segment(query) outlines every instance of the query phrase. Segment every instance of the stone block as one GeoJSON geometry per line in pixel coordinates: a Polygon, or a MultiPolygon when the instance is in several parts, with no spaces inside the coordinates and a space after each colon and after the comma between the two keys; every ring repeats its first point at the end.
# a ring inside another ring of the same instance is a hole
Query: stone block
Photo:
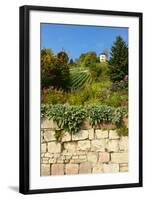
{"type": "Polygon", "coordinates": [[[47,149],[46,148],[46,143],[42,143],[44,144],[41,144],[41,153],[45,153],[47,149]]]}
{"type": "Polygon", "coordinates": [[[60,157],[60,153],[56,153],[52,156],[55,158],[59,158],[60,157]]]}
{"type": "Polygon", "coordinates": [[[41,176],[49,176],[50,174],[50,164],[41,164],[41,176]]]}
{"type": "Polygon", "coordinates": [[[65,142],[64,145],[64,149],[68,151],[66,152],[72,153],[76,151],[76,143],[74,142],[65,142]]]}
{"type": "Polygon", "coordinates": [[[77,164],[66,164],[65,169],[65,173],[68,174],[78,174],[79,169],[79,165],[77,164]]]}
{"type": "Polygon", "coordinates": [[[86,155],[86,152],[85,151],[81,151],[78,150],[72,154],[74,155],[78,155],[78,156],[82,155],[86,155]]]}
{"type": "Polygon", "coordinates": [[[103,163],[108,162],[109,162],[110,158],[110,154],[107,152],[100,152],[99,155],[99,162],[103,163]]]}
{"type": "Polygon", "coordinates": [[[90,141],[88,140],[84,140],[82,141],[78,141],[77,150],[86,151],[90,149],[90,141]]]}
{"type": "Polygon", "coordinates": [[[45,142],[44,137],[44,132],[45,131],[41,130],[41,143],[44,143],[45,142]]]}
{"type": "Polygon", "coordinates": [[[49,142],[48,145],[48,152],[51,153],[57,153],[61,152],[61,144],[56,142],[49,142]]]}
{"type": "Polygon", "coordinates": [[[119,139],[120,138],[116,131],[117,130],[110,130],[109,133],[109,139],[119,139]]]}
{"type": "Polygon", "coordinates": [[[89,136],[88,136],[90,140],[93,140],[94,138],[94,129],[93,128],[88,130],[89,136]]]}
{"type": "Polygon", "coordinates": [[[123,136],[123,138],[122,136],[119,143],[120,147],[120,151],[126,151],[124,152],[128,151],[128,137],[127,136],[123,136]]]}
{"type": "Polygon", "coordinates": [[[75,161],[76,160],[72,159],[70,161],[71,165],[73,163],[77,163],[79,162],[75,162],[75,161]]]}
{"type": "Polygon", "coordinates": [[[66,154],[65,159],[71,159],[72,157],[72,155],[67,155],[66,154]]]}
{"type": "Polygon", "coordinates": [[[83,140],[87,139],[89,134],[88,130],[81,130],[77,133],[72,135],[72,140],[75,141],[79,140],[83,140]]]}
{"type": "Polygon", "coordinates": [[[103,164],[97,163],[99,164],[96,164],[93,168],[92,173],[102,173],[103,171],[103,164]]]}
{"type": "Polygon", "coordinates": [[[78,159],[80,157],[76,155],[71,157],[73,158],[71,159],[78,159]]]}
{"type": "Polygon", "coordinates": [[[64,162],[65,163],[69,163],[70,160],[69,159],[65,159],[64,162]]]}
{"type": "Polygon", "coordinates": [[[85,155],[81,155],[80,154],[79,159],[86,159],[88,157],[85,155]]]}
{"type": "Polygon", "coordinates": [[[46,118],[42,120],[41,123],[41,128],[44,129],[51,129],[58,128],[57,124],[55,124],[57,123],[52,120],[54,119],[50,119],[50,120],[47,118],[46,118]]]}
{"type": "Polygon", "coordinates": [[[97,153],[91,152],[90,151],[87,155],[87,160],[92,163],[96,163],[97,161],[98,156],[97,153]]]}
{"type": "Polygon", "coordinates": [[[44,157],[45,157],[45,153],[41,153],[41,158],[44,157]]]}
{"type": "Polygon", "coordinates": [[[128,164],[120,164],[120,172],[128,172],[128,164]]]}
{"type": "Polygon", "coordinates": [[[45,164],[49,163],[48,160],[50,159],[46,158],[41,158],[41,163],[45,164]]]}
{"type": "Polygon", "coordinates": [[[54,135],[55,133],[55,131],[48,130],[44,130],[44,141],[47,142],[52,141],[56,141],[56,139],[54,135]]]}
{"type": "Polygon", "coordinates": [[[109,152],[118,152],[119,150],[119,140],[109,140],[107,149],[108,149],[109,152]]]}
{"type": "Polygon", "coordinates": [[[54,156],[54,154],[52,153],[48,153],[48,152],[44,154],[44,157],[49,158],[55,157],[54,156]]]}
{"type": "Polygon", "coordinates": [[[51,169],[51,175],[64,175],[64,164],[52,164],[51,169]]]}
{"type": "Polygon", "coordinates": [[[83,162],[85,163],[81,163],[79,169],[79,173],[82,174],[91,173],[92,167],[91,163],[87,162],[83,162]]]}
{"type": "Polygon", "coordinates": [[[98,139],[103,139],[108,138],[108,130],[104,130],[98,129],[95,131],[95,138],[98,139]]]}
{"type": "Polygon", "coordinates": [[[56,158],[50,158],[49,161],[50,164],[56,163],[56,158]]]}
{"type": "Polygon", "coordinates": [[[72,141],[71,140],[71,134],[67,132],[65,132],[64,136],[63,134],[62,142],[72,141]]]}
{"type": "Polygon", "coordinates": [[[71,160],[72,163],[74,163],[78,164],[83,163],[87,161],[87,158],[81,158],[83,159],[79,158],[77,159],[71,160]]]}
{"type": "Polygon", "coordinates": [[[111,164],[103,164],[103,172],[108,173],[119,172],[119,164],[113,164],[109,163],[111,164]]]}
{"type": "Polygon", "coordinates": [[[99,151],[104,152],[105,151],[106,145],[106,141],[103,139],[99,139],[101,140],[92,140],[91,143],[91,151],[92,151],[101,152],[99,151]]]}
{"type": "Polygon", "coordinates": [[[65,160],[61,159],[57,159],[56,163],[63,163],[61,164],[65,163],[65,160]]]}
{"type": "MultiPolygon", "coordinates": [[[[68,150],[67,149],[64,149],[61,154],[65,156],[71,156],[74,155],[74,152],[68,152],[68,150]]],[[[65,145],[64,145],[65,146],[65,145]]],[[[65,147],[64,148],[65,148],[65,147]]]]}
{"type": "Polygon", "coordinates": [[[128,153],[121,152],[123,153],[111,153],[111,162],[114,163],[128,163],[128,153]]]}

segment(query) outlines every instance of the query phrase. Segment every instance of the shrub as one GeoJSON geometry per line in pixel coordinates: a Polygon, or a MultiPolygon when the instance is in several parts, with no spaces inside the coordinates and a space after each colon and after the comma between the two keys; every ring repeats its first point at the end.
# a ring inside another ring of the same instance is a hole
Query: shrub
{"type": "Polygon", "coordinates": [[[110,122],[111,124],[113,116],[115,109],[111,107],[102,105],[103,106],[92,105],[88,107],[87,108],[86,110],[87,116],[91,125],[94,126],[99,125],[101,123],[108,123],[110,122]]]}
{"type": "Polygon", "coordinates": [[[94,80],[101,81],[105,81],[109,79],[109,67],[108,63],[97,63],[95,64],[90,66],[89,69],[92,76],[94,80]]]}
{"type": "Polygon", "coordinates": [[[68,103],[71,105],[83,105],[96,104],[98,105],[105,104],[108,97],[110,93],[111,82],[110,81],[106,81],[104,82],[92,82],[91,84],[87,83],[85,85],[83,90],[73,91],[66,94],[66,98],[68,103]]]}
{"type": "Polygon", "coordinates": [[[119,136],[127,136],[128,134],[128,128],[124,125],[122,126],[121,127],[117,129],[117,132],[119,136]]]}
{"type": "Polygon", "coordinates": [[[94,82],[90,85],[87,86],[87,88],[85,88],[86,92],[88,92],[90,94],[90,98],[85,102],[86,105],[93,104],[101,105],[106,103],[105,102],[109,95],[110,91],[110,85],[111,85],[110,81],[106,81],[104,82],[94,82]]]}
{"type": "Polygon", "coordinates": [[[70,105],[76,105],[80,106],[84,105],[85,102],[90,98],[90,94],[85,91],[87,90],[84,90],[80,91],[76,92],[78,91],[74,92],[72,92],[67,94],[67,101],[69,104],[70,105]]]}
{"type": "Polygon", "coordinates": [[[50,105],[47,109],[45,113],[50,119],[52,118],[57,124],[60,130],[64,130],[69,132],[71,133],[75,133],[79,131],[83,122],[83,121],[85,117],[85,110],[78,106],[67,106],[60,104],[57,105],[50,105]]]}
{"type": "Polygon", "coordinates": [[[66,96],[64,91],[60,89],[61,90],[58,90],[52,87],[51,87],[47,89],[43,89],[41,95],[41,99],[42,103],[52,104],[65,103],[66,101],[66,96]]]}
{"type": "Polygon", "coordinates": [[[107,105],[117,107],[121,106],[121,97],[118,92],[112,92],[109,97],[109,98],[106,99],[106,101],[107,105]]]}

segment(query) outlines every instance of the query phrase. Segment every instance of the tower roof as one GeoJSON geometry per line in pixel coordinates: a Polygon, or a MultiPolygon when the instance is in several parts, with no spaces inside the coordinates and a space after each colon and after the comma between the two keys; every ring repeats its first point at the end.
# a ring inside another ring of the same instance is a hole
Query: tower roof
{"type": "Polygon", "coordinates": [[[98,55],[105,55],[106,57],[106,53],[103,52],[98,55]]]}

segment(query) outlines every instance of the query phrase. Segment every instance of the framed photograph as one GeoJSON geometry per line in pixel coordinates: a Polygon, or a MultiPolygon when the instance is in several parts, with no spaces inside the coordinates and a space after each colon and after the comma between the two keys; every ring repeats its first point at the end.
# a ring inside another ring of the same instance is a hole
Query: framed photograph
{"type": "Polygon", "coordinates": [[[20,9],[20,193],[26,194],[91,190],[120,188],[137,187],[142,187],[142,13],[130,12],[97,10],[33,6],[22,6],[20,9]]]}

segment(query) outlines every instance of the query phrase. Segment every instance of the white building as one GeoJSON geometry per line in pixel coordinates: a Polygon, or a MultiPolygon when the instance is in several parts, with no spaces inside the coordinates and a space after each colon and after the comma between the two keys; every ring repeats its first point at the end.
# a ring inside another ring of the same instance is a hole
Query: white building
{"type": "Polygon", "coordinates": [[[105,53],[101,53],[100,56],[100,60],[101,64],[102,62],[106,62],[107,58],[106,54],[105,53]]]}

